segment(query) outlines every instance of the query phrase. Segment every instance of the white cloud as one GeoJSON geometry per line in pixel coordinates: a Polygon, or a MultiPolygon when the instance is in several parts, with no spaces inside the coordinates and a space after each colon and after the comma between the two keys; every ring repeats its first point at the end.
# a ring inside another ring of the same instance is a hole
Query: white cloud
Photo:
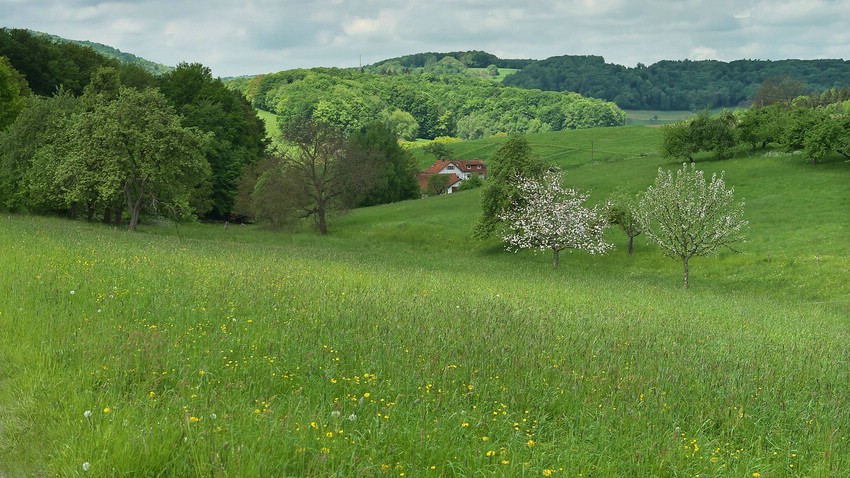
{"type": "Polygon", "coordinates": [[[0,0],[0,16],[8,27],[30,28],[75,39],[97,41],[158,62],[200,61],[211,68],[216,75],[227,76],[315,66],[356,66],[360,54],[369,63],[400,55],[430,51],[485,50],[503,57],[538,58],[569,54],[594,54],[613,62],[631,66],[639,62],[648,64],[664,59],[815,58],[847,56],[850,46],[846,25],[850,22],[850,2],[839,0],[687,0],[542,0],[531,2],[520,0],[204,0],[0,0]]]}
{"type": "Polygon", "coordinates": [[[713,60],[718,59],[718,54],[716,49],[702,46],[700,46],[691,49],[688,55],[688,59],[693,60],[713,60]]]}

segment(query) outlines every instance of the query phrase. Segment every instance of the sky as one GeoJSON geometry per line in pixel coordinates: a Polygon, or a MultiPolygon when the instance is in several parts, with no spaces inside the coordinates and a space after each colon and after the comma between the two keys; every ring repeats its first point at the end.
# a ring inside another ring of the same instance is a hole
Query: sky
{"type": "Polygon", "coordinates": [[[211,68],[214,76],[227,77],[314,67],[354,67],[413,53],[483,50],[502,58],[542,59],[563,55],[599,55],[609,62],[631,67],[639,63],[649,65],[661,60],[815,59],[824,58],[850,59],[850,0],[524,0],[237,0],[0,0],[0,27],[26,28],[72,39],[102,43],[149,60],[173,66],[181,62],[197,62],[211,68]]]}

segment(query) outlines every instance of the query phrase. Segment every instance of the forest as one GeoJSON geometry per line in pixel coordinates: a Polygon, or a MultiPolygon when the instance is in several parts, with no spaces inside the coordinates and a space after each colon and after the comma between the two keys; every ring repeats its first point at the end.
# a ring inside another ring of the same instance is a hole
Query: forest
{"type": "Polygon", "coordinates": [[[700,61],[661,61],[649,66],[639,64],[633,68],[607,63],[602,56],[577,56],[565,55],[531,63],[520,71],[505,78],[502,82],[506,85],[550,91],[571,91],[587,96],[614,102],[621,108],[629,110],[697,110],[747,106],[763,82],[786,77],[806,81],[799,94],[817,93],[832,88],[850,87],[850,62],[838,59],[765,61],[761,60],[739,60],[728,62],[710,60],[700,61]]]}
{"type": "Polygon", "coordinates": [[[22,30],[0,30],[0,104],[0,207],[7,210],[63,215],[124,224],[128,218],[132,227],[141,212],[174,218],[192,216],[208,219],[229,218],[234,207],[237,187],[246,165],[257,163],[266,153],[266,128],[244,97],[213,78],[210,70],[199,64],[184,64],[158,77],[136,64],[121,63],[84,46],[59,42],[22,30]]]}
{"type": "Polygon", "coordinates": [[[567,92],[546,92],[509,87],[463,74],[464,65],[452,57],[446,56],[435,64],[441,69],[411,74],[387,75],[364,73],[350,70],[319,68],[308,70],[291,70],[248,78],[228,80],[228,85],[244,93],[254,107],[275,113],[282,125],[304,114],[327,118],[351,133],[375,118],[382,117],[391,121],[404,139],[432,139],[439,136],[455,136],[465,139],[476,139],[498,133],[519,134],[604,126],[619,126],[625,124],[625,113],[612,103],[567,92]]]}

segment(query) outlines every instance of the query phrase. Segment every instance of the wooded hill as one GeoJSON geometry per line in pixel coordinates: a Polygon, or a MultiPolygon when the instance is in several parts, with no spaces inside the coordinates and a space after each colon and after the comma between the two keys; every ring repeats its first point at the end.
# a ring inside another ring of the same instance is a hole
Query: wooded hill
{"type": "Polygon", "coordinates": [[[501,59],[489,53],[480,51],[441,53],[422,53],[385,60],[365,67],[363,71],[392,75],[446,70],[443,64],[449,58],[466,68],[482,68],[493,67],[521,70],[504,78],[503,85],[548,91],[567,91],[616,103],[620,108],[631,110],[693,110],[745,106],[751,102],[760,85],[766,81],[786,77],[801,81],[804,87],[800,94],[818,93],[834,88],[850,87],[850,62],[836,59],[810,60],[738,60],[730,62],[714,61],[666,60],[647,66],[640,63],[633,68],[607,62],[600,56],[563,55],[541,60],[517,59],[501,59]]]}
{"type": "Polygon", "coordinates": [[[466,75],[456,69],[458,61],[448,57],[439,61],[448,71],[441,73],[422,73],[395,75],[383,75],[338,69],[289,70],[267,75],[229,80],[228,85],[243,92],[256,108],[275,113],[282,126],[291,120],[303,117],[321,118],[350,132],[355,131],[376,118],[384,119],[405,139],[425,138],[430,139],[440,136],[456,136],[466,139],[474,139],[498,133],[530,133],[605,126],[617,126],[625,124],[625,113],[612,103],[567,92],[547,92],[510,87],[466,75]]]}
{"type": "Polygon", "coordinates": [[[640,64],[633,68],[607,63],[599,56],[560,56],[532,63],[520,71],[503,79],[505,85],[556,91],[573,91],[583,95],[612,101],[624,109],[665,110],[693,110],[742,106],[751,102],[760,85],[767,80],[789,77],[803,81],[806,87],[802,94],[816,93],[830,89],[850,86],[850,62],[843,60],[784,60],[778,61],[744,60],[725,62],[711,60],[701,61],[663,61],[647,66],[640,64]]]}
{"type": "Polygon", "coordinates": [[[142,58],[131,53],[124,52],[113,47],[99,43],[87,41],[67,39],[54,35],[40,32],[30,31],[35,35],[47,38],[56,43],[68,43],[90,48],[104,56],[117,60],[123,64],[127,64],[136,65],[155,75],[160,75],[168,72],[174,69],[174,67],[155,62],[142,58]]]}

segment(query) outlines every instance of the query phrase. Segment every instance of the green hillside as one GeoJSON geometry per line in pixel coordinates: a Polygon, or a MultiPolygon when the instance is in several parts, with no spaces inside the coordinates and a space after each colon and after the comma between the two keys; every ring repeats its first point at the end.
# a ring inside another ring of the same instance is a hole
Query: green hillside
{"type": "MultiPolygon", "coordinates": [[[[850,467],[849,410],[850,278],[847,164],[838,156],[812,166],[797,156],[759,153],[721,161],[696,158],[706,172],[725,170],[727,182],[744,201],[750,231],[740,251],[692,261],[692,289],[682,291],[680,264],[664,258],[638,235],[634,257],[625,255],[625,237],[612,229],[609,237],[619,248],[606,256],[564,254],[559,271],[551,271],[547,255],[506,253],[497,240],[479,242],[469,237],[478,209],[478,190],[357,210],[336,219],[328,236],[297,230],[277,232],[250,226],[147,224],[139,235],[81,222],[10,215],[2,218],[0,279],[0,473],[9,476],[425,476],[840,476],[850,467]]],[[[679,167],[657,156],[658,128],[624,127],[529,135],[534,150],[565,168],[569,184],[590,190],[594,202],[619,185],[636,192],[652,182],[657,168],[679,167]]],[[[487,157],[503,138],[449,144],[460,158],[487,157]]]]}
{"type": "Polygon", "coordinates": [[[136,65],[155,75],[160,75],[168,72],[174,69],[174,67],[154,62],[137,56],[131,53],[125,52],[110,46],[85,40],[78,40],[68,39],[54,35],[40,32],[30,31],[35,35],[49,38],[52,42],[73,44],[90,48],[95,51],[108,58],[112,58],[124,64],[136,65]]]}
{"type": "Polygon", "coordinates": [[[551,91],[569,91],[614,102],[621,108],[637,110],[698,110],[708,108],[733,108],[753,101],[761,85],[767,81],[784,81],[789,79],[798,84],[787,91],[791,93],[790,101],[796,96],[849,87],[850,61],[839,59],[798,60],[792,59],[775,61],[742,59],[729,62],[716,61],[664,60],[647,66],[642,64],[631,67],[608,63],[600,56],[563,55],[533,62],[503,82],[507,85],[551,91]]]}

